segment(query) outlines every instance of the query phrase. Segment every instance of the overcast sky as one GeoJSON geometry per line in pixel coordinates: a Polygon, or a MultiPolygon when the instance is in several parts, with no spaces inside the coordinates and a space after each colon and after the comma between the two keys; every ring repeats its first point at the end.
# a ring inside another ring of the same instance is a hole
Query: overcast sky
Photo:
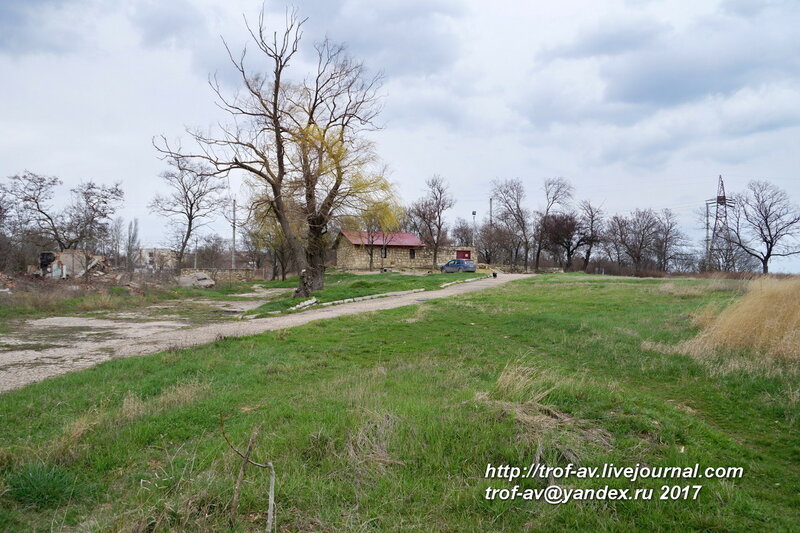
{"type": "MultiPolygon", "coordinates": [[[[425,178],[438,173],[449,182],[457,203],[451,217],[487,216],[490,181],[518,177],[528,186],[530,208],[540,206],[543,179],[562,175],[574,183],[578,199],[592,199],[613,214],[639,207],[670,208],[680,215],[685,230],[699,237],[694,212],[716,193],[717,175],[723,175],[729,192],[741,191],[749,179],[767,179],[788,191],[795,204],[800,201],[800,1],[659,1],[637,0],[547,2],[415,0],[318,0],[293,3],[307,21],[304,34],[305,50],[324,36],[347,43],[351,54],[385,73],[383,127],[374,139],[404,202],[421,196],[425,178]]],[[[247,0],[1,0],[0,5],[0,177],[27,170],[60,177],[70,186],[87,179],[103,182],[121,181],[127,197],[123,217],[139,217],[144,244],[159,245],[164,225],[145,208],[159,185],[158,175],[164,168],[150,142],[155,134],[178,139],[186,126],[208,127],[221,118],[206,80],[215,71],[232,91],[235,87],[220,36],[237,49],[246,42],[242,16],[256,17],[262,2],[247,0]]],[[[279,30],[287,4],[268,1],[268,24],[279,30]]],[[[800,271],[799,260],[774,260],[774,271],[800,271]]],[[[308,54],[296,64],[301,76],[308,54]]]]}

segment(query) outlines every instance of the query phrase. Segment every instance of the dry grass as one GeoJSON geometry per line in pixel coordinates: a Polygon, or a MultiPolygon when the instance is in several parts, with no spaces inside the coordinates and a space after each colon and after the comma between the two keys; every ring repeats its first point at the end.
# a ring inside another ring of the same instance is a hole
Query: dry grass
{"type": "Polygon", "coordinates": [[[695,283],[688,283],[684,281],[672,281],[659,284],[654,290],[659,293],[677,297],[688,296],[698,296],[714,292],[725,291],[741,292],[747,288],[747,281],[735,279],[730,279],[718,276],[710,278],[709,282],[695,283]]]}
{"type": "Polygon", "coordinates": [[[144,402],[136,394],[131,391],[128,391],[123,399],[122,405],[119,414],[119,418],[123,420],[131,420],[144,415],[148,412],[148,409],[144,402]]]}
{"type": "Polygon", "coordinates": [[[391,414],[364,410],[364,418],[358,428],[349,435],[346,446],[347,456],[349,460],[361,474],[373,473],[382,474],[388,465],[401,465],[405,463],[391,457],[388,450],[388,444],[397,421],[396,417],[391,414]]]}
{"type": "Polygon", "coordinates": [[[520,440],[537,444],[537,462],[544,457],[552,458],[557,457],[573,463],[580,463],[582,454],[590,449],[600,447],[605,449],[611,446],[611,437],[609,433],[597,427],[589,421],[568,415],[545,401],[554,393],[570,395],[580,395],[589,384],[582,378],[567,378],[526,365],[512,359],[506,366],[498,378],[494,388],[490,393],[477,393],[475,398],[477,402],[488,405],[512,417],[521,429],[520,440]]]}
{"type": "Polygon", "coordinates": [[[68,464],[76,460],[80,457],[81,453],[80,441],[86,434],[100,422],[98,412],[95,410],[76,419],[66,426],[61,434],[51,442],[47,455],[49,459],[58,464],[68,464]]]}
{"type": "Polygon", "coordinates": [[[170,409],[196,402],[210,391],[211,387],[209,383],[202,383],[194,380],[176,384],[166,388],[157,396],[147,401],[141,400],[136,394],[129,391],[124,398],[119,414],[119,419],[128,420],[170,409]]]}
{"type": "Polygon", "coordinates": [[[800,358],[800,279],[784,279],[764,278],[750,282],[745,295],[722,311],[716,318],[709,320],[705,317],[706,325],[698,336],[682,345],[683,349],[692,355],[707,355],[718,350],[742,351],[748,350],[762,356],[777,358],[800,358]]]}
{"type": "Polygon", "coordinates": [[[166,389],[157,397],[155,403],[159,409],[170,408],[195,402],[210,392],[211,388],[210,384],[196,381],[190,381],[177,384],[166,389]]]}

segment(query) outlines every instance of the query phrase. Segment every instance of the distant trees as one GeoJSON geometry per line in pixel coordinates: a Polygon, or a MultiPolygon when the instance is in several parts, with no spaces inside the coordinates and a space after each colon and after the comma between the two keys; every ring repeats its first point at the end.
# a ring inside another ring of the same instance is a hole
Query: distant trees
{"type": "Polygon", "coordinates": [[[213,167],[193,160],[176,157],[167,157],[170,168],[160,175],[167,188],[167,194],[157,194],[149,205],[150,211],[172,220],[177,224],[174,228],[176,268],[179,272],[183,264],[186,250],[190,240],[197,230],[206,224],[211,216],[221,207],[224,201],[221,195],[226,187],[214,174],[213,167]]]}
{"type": "Polygon", "coordinates": [[[498,218],[518,240],[522,257],[523,267],[527,272],[531,246],[534,238],[532,212],[524,206],[526,199],[526,193],[521,180],[517,179],[497,181],[492,182],[492,197],[496,200],[498,207],[498,218]]]}
{"type": "Polygon", "coordinates": [[[84,182],[70,190],[70,200],[66,206],[60,209],[53,206],[52,201],[63,181],[53,176],[45,176],[26,171],[21,174],[9,177],[9,184],[3,187],[2,192],[12,203],[20,229],[32,230],[31,234],[39,238],[41,245],[50,242],[54,244],[61,250],[77,248],[79,245],[87,249],[94,247],[98,242],[107,237],[111,218],[124,196],[119,184],[109,186],[99,185],[92,181],[84,182]]]}
{"type": "Polygon", "coordinates": [[[0,270],[6,269],[11,266],[13,249],[10,233],[11,201],[0,186],[0,270]]]}
{"type": "Polygon", "coordinates": [[[663,209],[655,213],[655,236],[652,244],[652,248],[657,270],[663,272],[669,271],[674,264],[684,252],[686,241],[685,235],[679,228],[677,217],[670,209],[663,209]]]}
{"type": "Polygon", "coordinates": [[[574,188],[564,177],[546,178],[543,188],[545,195],[545,207],[539,214],[539,220],[537,224],[536,241],[537,241],[534,268],[539,271],[541,251],[545,243],[544,228],[543,222],[557,206],[564,205],[572,199],[574,188]]]}
{"type": "Polygon", "coordinates": [[[730,216],[731,241],[734,245],[747,254],[760,262],[763,273],[768,273],[770,260],[774,257],[783,257],[800,254],[800,243],[796,242],[800,231],[800,211],[796,206],[792,205],[786,192],[767,181],[754,180],[748,183],[746,191],[733,197],[735,201],[730,216]]]}
{"type": "Polygon", "coordinates": [[[426,181],[427,191],[426,195],[412,204],[407,212],[411,225],[422,241],[432,249],[433,255],[433,269],[438,268],[438,257],[439,249],[448,241],[448,226],[444,214],[448,210],[454,206],[455,202],[448,189],[447,185],[441,176],[435,175],[426,181]]]}

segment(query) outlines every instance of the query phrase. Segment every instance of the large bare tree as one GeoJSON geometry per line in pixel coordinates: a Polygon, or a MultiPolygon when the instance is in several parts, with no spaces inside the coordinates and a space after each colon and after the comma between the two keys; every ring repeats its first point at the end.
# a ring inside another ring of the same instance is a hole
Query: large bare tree
{"type": "Polygon", "coordinates": [[[618,236],[622,250],[630,259],[633,264],[636,276],[641,273],[647,261],[652,255],[653,249],[658,233],[658,221],[655,213],[650,209],[636,209],[627,217],[617,220],[619,224],[619,232],[618,236]]]}
{"type": "Polygon", "coordinates": [[[589,264],[594,247],[602,243],[604,229],[603,210],[598,206],[593,205],[590,201],[584,200],[579,205],[581,224],[584,230],[584,236],[585,246],[582,270],[587,273],[589,264]]]}
{"type": "Polygon", "coordinates": [[[161,178],[167,186],[169,191],[166,195],[158,193],[149,205],[150,211],[173,220],[179,225],[175,227],[175,238],[176,270],[180,272],[190,240],[197,230],[208,223],[212,215],[222,207],[224,199],[221,195],[226,189],[225,183],[214,176],[214,169],[210,166],[194,160],[177,157],[168,157],[168,163],[170,168],[161,174],[161,178]]]}
{"type": "Polygon", "coordinates": [[[521,180],[517,179],[492,182],[492,197],[498,202],[498,218],[508,226],[518,237],[522,247],[523,264],[524,270],[528,270],[531,245],[534,237],[532,215],[531,211],[525,207],[526,193],[521,180]]]}
{"type": "Polygon", "coordinates": [[[207,133],[197,130],[188,131],[200,150],[188,151],[171,147],[163,136],[156,145],[161,152],[172,157],[205,161],[213,167],[215,175],[224,176],[232,172],[241,172],[264,185],[265,195],[300,270],[300,278],[296,296],[304,297],[324,286],[324,263],[328,247],[327,226],[338,211],[360,209],[365,198],[371,200],[387,191],[387,181],[380,173],[372,170],[375,158],[372,145],[364,139],[363,132],[374,128],[379,106],[380,75],[369,75],[363,64],[350,58],[343,47],[326,39],[315,45],[315,69],[301,82],[291,82],[289,68],[299,49],[303,21],[294,13],[289,14],[283,32],[271,32],[266,28],[263,8],[256,26],[245,23],[260,56],[256,62],[269,65],[269,72],[263,72],[247,65],[247,49],[236,55],[225,45],[241,83],[241,91],[227,95],[215,79],[211,80],[211,86],[221,108],[230,115],[230,123],[207,133]],[[296,231],[290,220],[291,203],[302,210],[304,223],[301,232],[296,231]]]}
{"type": "Polygon", "coordinates": [[[800,243],[796,240],[800,232],[800,209],[792,204],[786,192],[767,181],[755,180],[748,183],[745,193],[733,196],[735,203],[731,214],[730,229],[730,240],[741,250],[761,263],[763,273],[768,273],[770,260],[774,257],[783,257],[800,254],[800,243]]]}
{"type": "Polygon", "coordinates": [[[408,211],[412,225],[422,241],[433,250],[433,269],[438,268],[438,254],[441,246],[445,244],[448,238],[448,227],[443,214],[455,205],[454,200],[449,192],[447,184],[441,176],[435,175],[425,181],[428,189],[426,196],[413,203],[408,211]]]}
{"type": "Polygon", "coordinates": [[[545,207],[539,214],[539,220],[537,226],[535,262],[534,267],[535,271],[539,269],[541,252],[544,244],[544,226],[543,222],[551,213],[556,206],[565,205],[572,197],[574,188],[565,178],[561,177],[549,178],[545,180],[543,188],[545,195],[545,207]]]}
{"type": "Polygon", "coordinates": [[[676,215],[669,209],[663,209],[655,214],[655,235],[652,246],[657,269],[663,272],[669,271],[671,266],[678,258],[681,254],[686,243],[686,237],[680,229],[676,215]]]}
{"type": "Polygon", "coordinates": [[[99,185],[91,181],[83,182],[70,190],[70,201],[64,208],[57,208],[51,203],[59,187],[63,184],[58,177],[41,175],[26,171],[21,174],[9,177],[9,184],[3,188],[4,192],[13,202],[16,218],[21,228],[26,228],[30,233],[38,235],[41,240],[41,245],[54,244],[61,250],[72,249],[82,246],[87,249],[94,246],[107,236],[111,217],[123,199],[124,195],[119,183],[109,186],[99,185]]]}
{"type": "Polygon", "coordinates": [[[587,232],[583,225],[582,220],[578,214],[574,212],[568,212],[566,213],[554,213],[545,218],[542,222],[543,228],[543,237],[545,244],[559,253],[559,255],[563,254],[565,271],[571,269],[573,258],[577,251],[586,245],[587,232]]]}

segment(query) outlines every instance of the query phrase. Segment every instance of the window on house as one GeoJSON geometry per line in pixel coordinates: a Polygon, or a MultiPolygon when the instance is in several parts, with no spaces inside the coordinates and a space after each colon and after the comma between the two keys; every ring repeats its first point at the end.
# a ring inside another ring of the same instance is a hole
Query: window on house
{"type": "Polygon", "coordinates": [[[415,259],[415,255],[416,250],[412,248],[410,249],[409,250],[409,259],[415,259]]]}
{"type": "Polygon", "coordinates": [[[381,256],[382,258],[386,258],[387,256],[387,249],[385,246],[381,248],[381,256]]]}

